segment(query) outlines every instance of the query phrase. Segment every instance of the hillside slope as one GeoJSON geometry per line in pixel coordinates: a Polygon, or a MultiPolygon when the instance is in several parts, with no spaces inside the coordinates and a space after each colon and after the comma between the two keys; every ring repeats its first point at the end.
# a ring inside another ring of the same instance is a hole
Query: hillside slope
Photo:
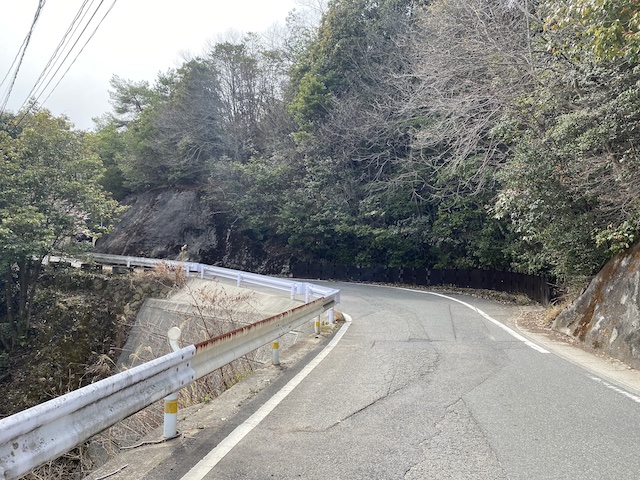
{"type": "Polygon", "coordinates": [[[612,258],[593,279],[588,287],[576,301],[555,319],[554,329],[575,337],[589,347],[606,353],[635,368],[640,368],[640,243],[631,249],[612,258]]]}
{"type": "Polygon", "coordinates": [[[207,197],[203,188],[165,187],[130,196],[122,203],[129,208],[122,215],[113,232],[97,241],[96,250],[103,253],[172,259],[176,258],[260,273],[280,273],[288,262],[267,253],[263,244],[257,241],[239,227],[239,222],[214,201],[207,197]]]}

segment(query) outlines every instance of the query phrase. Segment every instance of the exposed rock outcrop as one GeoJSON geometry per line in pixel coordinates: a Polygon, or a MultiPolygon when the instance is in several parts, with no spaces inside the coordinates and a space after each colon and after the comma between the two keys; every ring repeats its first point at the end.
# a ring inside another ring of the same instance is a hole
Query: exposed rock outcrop
{"type": "Polygon", "coordinates": [[[601,350],[635,368],[640,368],[640,243],[630,250],[611,259],[592,281],[583,294],[567,309],[558,316],[554,323],[554,329],[575,337],[590,347],[601,350]]]}
{"type": "Polygon", "coordinates": [[[266,251],[264,244],[253,239],[248,232],[242,230],[235,218],[216,202],[208,198],[204,188],[167,187],[127,197],[123,204],[129,207],[112,233],[98,240],[96,250],[103,253],[173,259],[177,258],[261,273],[286,273],[288,266],[287,259],[266,251]]]}

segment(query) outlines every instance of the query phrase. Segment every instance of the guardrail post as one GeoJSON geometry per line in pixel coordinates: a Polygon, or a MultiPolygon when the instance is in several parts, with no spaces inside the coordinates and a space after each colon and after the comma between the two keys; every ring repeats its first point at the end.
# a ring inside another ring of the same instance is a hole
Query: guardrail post
{"type": "Polygon", "coordinates": [[[334,308],[332,308],[328,310],[328,317],[330,325],[335,323],[335,319],[334,308]]]}
{"type": "MultiPolygon", "coordinates": [[[[169,395],[164,398],[164,426],[163,437],[169,439],[177,436],[178,391],[169,395]]],[[[169,342],[173,351],[176,351],[180,349],[178,342],[182,333],[179,328],[174,326],[169,330],[167,334],[169,342]]]]}
{"type": "Polygon", "coordinates": [[[240,272],[237,276],[237,287],[240,287],[241,285],[242,279],[242,275],[240,272]]]}
{"type": "Polygon", "coordinates": [[[198,267],[200,275],[200,279],[204,279],[205,264],[199,264],[198,267]]]}
{"type": "Polygon", "coordinates": [[[279,354],[279,341],[277,340],[273,342],[272,343],[272,361],[273,365],[280,365],[279,354]]]}
{"type": "Polygon", "coordinates": [[[295,300],[296,293],[297,289],[297,285],[296,283],[292,283],[291,287],[290,298],[291,300],[295,300]]]}
{"type": "Polygon", "coordinates": [[[311,285],[307,284],[305,286],[305,303],[309,303],[310,299],[310,286],[311,285]]]}

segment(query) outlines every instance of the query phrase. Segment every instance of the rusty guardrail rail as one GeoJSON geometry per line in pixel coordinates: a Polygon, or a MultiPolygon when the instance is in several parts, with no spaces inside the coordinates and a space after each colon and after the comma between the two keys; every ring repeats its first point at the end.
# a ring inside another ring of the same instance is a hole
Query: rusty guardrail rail
{"type": "MultiPolygon", "coordinates": [[[[154,360],[0,420],[0,480],[12,480],[18,478],[34,468],[55,458],[98,433],[140,410],[186,386],[211,372],[252,351],[277,339],[286,333],[315,318],[334,307],[339,302],[339,291],[304,283],[299,291],[307,296],[323,296],[290,310],[210,339],[195,345],[188,346],[154,360]]],[[[266,281],[263,275],[259,281],[266,281]]],[[[284,280],[274,279],[279,283],[284,280]]]]}

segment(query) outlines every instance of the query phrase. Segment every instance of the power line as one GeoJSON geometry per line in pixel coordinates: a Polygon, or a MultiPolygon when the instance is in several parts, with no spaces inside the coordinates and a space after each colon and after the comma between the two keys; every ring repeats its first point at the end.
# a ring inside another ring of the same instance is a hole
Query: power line
{"type": "Polygon", "coordinates": [[[114,0],[109,8],[87,40],[73,60],[69,66],[65,71],[51,91],[49,93],[43,102],[43,104],[45,103],[58,86],[74,64],[89,42],[93,37],[105,19],[111,11],[118,0],[114,0]]]}
{"type": "MultiPolygon", "coordinates": [[[[89,10],[85,11],[85,8],[89,0],[84,0],[74,18],[45,66],[39,76],[19,110],[23,109],[28,101],[41,85],[41,80],[47,76],[50,71],[50,67],[56,63],[57,63],[61,53],[69,42],[77,30],[80,24],[84,19],[89,10]],[[80,23],[78,21],[80,18],[80,23]]],[[[92,4],[95,0],[91,0],[92,4]]]]}
{"type": "Polygon", "coordinates": [[[0,83],[0,87],[3,85],[9,76],[18,59],[23,48],[24,48],[27,41],[27,37],[26,36],[19,50],[13,60],[11,65],[8,70],[3,79],[0,83]]]}
{"type": "MultiPolygon", "coordinates": [[[[68,51],[51,76],[50,73],[53,69],[52,62],[54,66],[58,61],[51,60],[56,56],[60,57],[63,53],[57,54],[61,47],[64,50],[86,17],[94,2],[94,0],[83,15],[82,12],[88,0],[85,0],[66,33],[36,82],[29,95],[22,105],[23,112],[18,122],[19,125],[30,111],[34,107],[63,67],[90,25],[103,4],[105,0],[101,0],[95,9],[68,51]],[[29,106],[25,107],[29,102],[29,97],[39,90],[40,91],[34,101],[29,106]],[[44,79],[48,77],[50,78],[43,87],[44,79]],[[69,35],[70,30],[73,30],[70,38],[69,35]],[[78,24],[78,18],[82,15],[78,24]]],[[[113,0],[109,8],[105,13],[57,82],[49,92],[42,103],[44,105],[51,95],[57,88],[85,48],[116,4],[118,0],[113,0]]]]}
{"type": "MultiPolygon", "coordinates": [[[[96,8],[93,12],[91,16],[78,36],[75,40],[73,44],[64,57],[62,61],[46,84],[44,86],[41,91],[36,98],[36,102],[42,95],[51,83],[71,54],[93,20],[98,11],[101,7],[105,0],[100,0],[100,2],[96,8]]],[[[23,104],[24,105],[29,99],[27,98],[23,104]]],[[[86,45],[93,35],[93,33],[85,45],[86,45]]],[[[81,48],[84,49],[84,46],[81,48]]]]}
{"type": "Polygon", "coordinates": [[[7,88],[0,110],[0,117],[4,114],[6,107],[14,86],[28,46],[41,12],[47,0],[40,0],[30,28],[7,74],[0,85],[3,84],[15,65],[15,70],[11,79],[11,81],[7,88]],[[16,66],[16,59],[19,59],[16,66]]]}
{"type": "Polygon", "coordinates": [[[32,33],[39,17],[40,12],[47,0],[43,0],[45,1],[40,2],[37,8],[31,28],[27,35],[24,39],[21,46],[13,60],[12,63],[0,84],[1,87],[4,83],[9,76],[19,58],[21,58],[21,52],[23,52],[28,44],[32,33]]]}

